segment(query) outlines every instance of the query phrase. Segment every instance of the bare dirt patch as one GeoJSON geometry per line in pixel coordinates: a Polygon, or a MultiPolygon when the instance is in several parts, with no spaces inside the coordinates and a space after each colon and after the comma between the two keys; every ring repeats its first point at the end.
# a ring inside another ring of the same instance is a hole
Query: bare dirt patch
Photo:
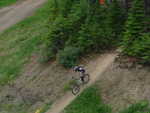
{"type": "MultiPolygon", "coordinates": [[[[25,108],[21,108],[26,110],[27,113],[32,113],[38,109],[45,104],[56,101],[65,94],[64,87],[68,81],[69,82],[72,78],[72,76],[76,76],[76,74],[71,70],[64,69],[63,67],[57,64],[58,63],[54,61],[46,64],[40,64],[38,63],[38,59],[36,55],[33,55],[30,60],[30,63],[26,65],[21,75],[15,80],[10,82],[10,84],[6,86],[0,88],[0,106],[3,109],[0,109],[0,112],[6,111],[4,112],[9,113],[18,113],[17,111],[13,110],[12,111],[12,107],[2,107],[1,106],[14,106],[18,106],[18,102],[20,104],[19,106],[20,108],[20,105],[25,104],[26,106],[25,108]],[[26,108],[27,108],[29,109],[27,111],[26,108]]],[[[99,75],[99,70],[102,70],[108,65],[109,60],[103,60],[107,57],[106,56],[112,60],[113,58],[114,60],[114,54],[106,54],[102,55],[91,55],[88,57],[82,59],[82,63],[92,75],[92,79],[90,83],[90,84],[94,82],[97,78],[98,73],[99,75]],[[99,65],[101,67],[96,67],[99,65]],[[107,64],[102,64],[102,63],[106,63],[107,64]],[[102,65],[102,69],[101,68],[102,65]]],[[[69,96],[74,98],[73,94],[70,94],[71,92],[69,91],[69,96]]],[[[70,99],[67,99],[69,103],[66,104],[70,104],[70,99]]],[[[59,110],[63,110],[62,105],[59,110]]]]}
{"type": "MultiPolygon", "coordinates": [[[[23,72],[22,76],[19,76],[16,80],[12,81],[9,85],[5,86],[4,87],[0,89],[0,101],[1,105],[5,100],[5,104],[9,104],[11,103],[13,105],[19,103],[30,104],[29,110],[26,112],[30,112],[28,113],[35,111],[36,109],[44,104],[48,103],[53,101],[64,93],[64,89],[63,89],[65,84],[71,77],[72,72],[69,72],[71,71],[65,69],[59,65],[55,62],[54,62],[44,65],[37,63],[38,62],[36,56],[32,56],[31,61],[30,59],[31,62],[24,67],[26,67],[23,72]]],[[[0,113],[2,109],[0,109],[0,113]]]]}
{"type": "MultiPolygon", "coordinates": [[[[18,112],[14,110],[13,112],[12,107],[7,107],[10,106],[19,106],[23,104],[25,104],[26,107],[27,105],[28,110],[25,112],[31,113],[29,112],[33,113],[33,111],[35,111],[45,104],[49,103],[54,101],[63,95],[64,95],[65,91],[64,92],[64,87],[72,78],[72,76],[77,76],[72,72],[74,71],[64,69],[63,67],[57,64],[58,63],[54,61],[46,64],[41,64],[38,62],[38,58],[37,55],[33,55],[29,60],[29,63],[24,66],[25,67],[22,72],[20,76],[15,80],[10,82],[10,84],[5,86],[1,86],[0,89],[0,112],[13,113],[18,113],[18,112]]],[[[93,57],[93,58],[97,58],[97,55],[96,55],[89,57],[83,59],[82,62],[84,65],[88,63],[87,61],[93,57]]]]}
{"type": "Polygon", "coordinates": [[[118,63],[113,63],[107,70],[100,79],[100,80],[98,83],[100,87],[102,95],[102,97],[105,102],[106,103],[111,105],[114,111],[115,112],[120,110],[124,108],[141,100],[150,100],[150,68],[148,67],[141,68],[136,67],[131,69],[130,68],[126,68],[122,69],[117,67],[118,63]]]}
{"type": "MultiPolygon", "coordinates": [[[[89,64],[87,65],[90,76],[90,82],[85,86],[81,89],[80,93],[86,88],[90,86],[95,83],[95,80],[96,82],[99,78],[99,77],[103,75],[103,73],[107,68],[114,60],[117,54],[115,53],[106,53],[108,54],[104,54],[100,56],[96,59],[93,60],[87,63],[89,64]]],[[[64,96],[59,99],[52,105],[51,109],[46,112],[49,113],[59,113],[63,112],[64,108],[68,106],[77,96],[75,96],[72,94],[70,93],[72,92],[67,92],[64,96]]]]}

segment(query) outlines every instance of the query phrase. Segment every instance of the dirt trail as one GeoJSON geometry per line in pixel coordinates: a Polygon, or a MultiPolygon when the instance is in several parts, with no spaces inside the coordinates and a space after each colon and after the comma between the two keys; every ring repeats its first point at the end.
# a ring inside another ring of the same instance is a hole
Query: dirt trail
{"type": "Polygon", "coordinates": [[[22,20],[26,17],[29,16],[39,7],[45,2],[47,1],[45,0],[26,0],[26,1],[18,3],[18,4],[4,8],[0,9],[0,32],[4,31],[5,30],[11,26],[17,23],[22,20]]]}
{"type": "MultiPolygon", "coordinates": [[[[107,67],[111,65],[117,55],[116,53],[108,53],[110,54],[105,54],[103,55],[94,62],[90,61],[87,68],[88,68],[88,72],[91,72],[88,74],[92,75],[90,76],[91,78],[89,79],[91,79],[88,85],[83,88],[81,92],[87,87],[91,85],[101,76],[102,76],[103,72],[107,69],[107,67]]],[[[71,103],[76,97],[77,96],[75,96],[70,92],[68,92],[67,94],[60,99],[57,99],[59,100],[55,102],[47,113],[59,113],[63,111],[65,107],[71,103]]]]}

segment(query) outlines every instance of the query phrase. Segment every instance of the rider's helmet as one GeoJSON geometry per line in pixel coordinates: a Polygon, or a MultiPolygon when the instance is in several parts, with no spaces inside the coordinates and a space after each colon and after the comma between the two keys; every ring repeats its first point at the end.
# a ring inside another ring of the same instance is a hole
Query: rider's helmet
{"type": "Polygon", "coordinates": [[[79,66],[75,66],[73,69],[75,72],[78,71],[79,66]]]}

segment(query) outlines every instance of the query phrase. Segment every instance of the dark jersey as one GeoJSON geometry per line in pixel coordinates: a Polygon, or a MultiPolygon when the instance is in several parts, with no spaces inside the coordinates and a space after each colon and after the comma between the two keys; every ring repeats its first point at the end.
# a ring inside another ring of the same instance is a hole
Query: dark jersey
{"type": "Polygon", "coordinates": [[[77,67],[76,67],[75,71],[78,72],[85,73],[85,69],[79,66],[77,67]]]}

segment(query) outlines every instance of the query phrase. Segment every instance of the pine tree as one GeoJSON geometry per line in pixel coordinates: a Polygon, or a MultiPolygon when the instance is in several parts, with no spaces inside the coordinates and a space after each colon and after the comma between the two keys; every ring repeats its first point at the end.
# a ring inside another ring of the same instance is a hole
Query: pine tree
{"type": "Polygon", "coordinates": [[[119,36],[123,30],[124,20],[125,22],[125,15],[126,17],[125,12],[119,3],[118,0],[113,0],[112,3],[112,5],[111,3],[108,11],[108,20],[109,26],[108,26],[112,31],[113,37],[115,38],[119,37],[119,36]]]}
{"type": "Polygon", "coordinates": [[[141,36],[144,31],[145,27],[144,21],[145,17],[144,6],[144,1],[142,0],[134,0],[132,4],[132,6],[130,10],[129,11],[128,18],[126,24],[126,26],[124,36],[123,42],[124,52],[128,54],[128,53],[132,51],[131,49],[132,47],[132,43],[133,45],[134,41],[139,40],[141,36]]]}

